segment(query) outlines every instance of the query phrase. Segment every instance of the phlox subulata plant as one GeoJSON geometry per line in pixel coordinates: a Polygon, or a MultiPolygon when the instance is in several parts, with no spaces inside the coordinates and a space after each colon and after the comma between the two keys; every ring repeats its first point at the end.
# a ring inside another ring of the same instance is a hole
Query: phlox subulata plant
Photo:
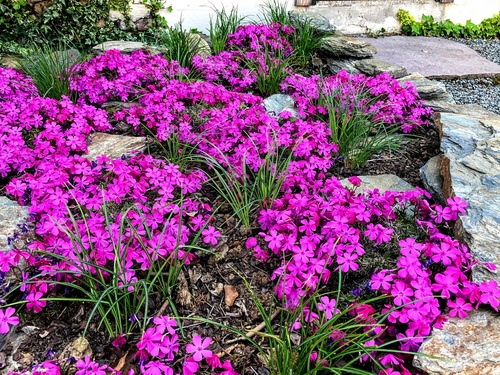
{"type": "MultiPolygon", "coordinates": [[[[280,87],[295,99],[295,112],[267,113],[257,87],[259,68],[266,69],[267,58],[293,56],[293,46],[287,38],[295,31],[286,25],[244,25],[228,36],[227,50],[215,56],[193,58],[193,66],[204,80],[186,80],[188,70],[160,55],[139,51],[126,56],[113,49],[76,67],[70,86],[78,95],[77,103],[40,97],[30,79],[11,69],[0,69],[0,172],[7,196],[28,207],[30,219],[21,231],[32,230],[25,247],[0,253],[1,297],[7,300],[0,312],[0,333],[6,333],[19,322],[12,307],[23,304],[30,311],[41,313],[52,298],[77,298],[100,302],[95,309],[114,338],[113,346],[135,345],[137,367],[142,374],[175,373],[193,374],[206,368],[225,374],[236,374],[230,362],[223,362],[211,351],[211,339],[197,334],[182,339],[180,317],[152,316],[147,299],[161,303],[167,299],[180,266],[192,263],[195,249],[215,250],[223,235],[213,219],[213,212],[224,194],[208,185],[218,179],[231,190],[238,183],[245,187],[241,194],[252,194],[243,206],[257,204],[247,213],[245,225],[257,228],[245,243],[263,263],[271,258],[279,264],[270,277],[276,282],[275,295],[283,319],[279,333],[269,321],[266,339],[288,342],[267,355],[303,348],[308,358],[299,362],[307,372],[317,373],[349,364],[351,369],[371,367],[366,362],[378,363],[381,374],[397,371],[407,374],[405,362],[434,327],[440,327],[448,316],[463,318],[474,308],[486,305],[498,310],[500,294],[496,281],[474,283],[469,278],[474,261],[465,246],[450,236],[450,229],[467,207],[459,197],[448,198],[445,207],[429,203],[429,195],[421,189],[405,192],[361,191],[345,188],[332,173],[334,162],[350,150],[339,146],[340,138],[332,133],[331,118],[343,109],[348,118],[353,105],[371,120],[404,133],[426,124],[429,114],[412,85],[401,85],[387,74],[371,77],[341,73],[328,77],[302,77],[287,70],[280,87]],[[151,137],[160,145],[152,154],[138,153],[114,159],[102,155],[91,161],[85,157],[91,132],[114,132],[116,123],[125,123],[135,135],[151,137]],[[15,269],[16,281],[4,288],[6,275],[15,269]],[[60,296],[71,282],[75,295],[60,296]],[[21,298],[11,306],[7,298],[15,292],[21,298]],[[260,67],[249,69],[243,61],[254,60],[260,67]],[[324,103],[324,94],[335,96],[336,102],[324,103]],[[116,110],[106,106],[112,102],[125,103],[116,110]],[[97,294],[85,293],[90,284],[97,294]],[[122,317],[112,311],[122,308],[122,317]],[[138,304],[127,303],[133,296],[138,304]]],[[[78,375],[119,373],[86,357],[75,364],[78,375]]],[[[58,361],[47,361],[38,368],[57,375],[58,361]]],[[[349,179],[356,188],[361,182],[353,176],[349,179]]],[[[287,363],[297,366],[295,353],[287,363]]]]}

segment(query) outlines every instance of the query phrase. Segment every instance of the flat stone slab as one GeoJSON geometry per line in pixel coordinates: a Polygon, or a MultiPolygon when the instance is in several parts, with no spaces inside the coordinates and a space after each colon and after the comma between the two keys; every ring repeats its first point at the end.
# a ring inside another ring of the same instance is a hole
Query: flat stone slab
{"type": "Polygon", "coordinates": [[[417,72],[429,78],[475,78],[500,74],[500,66],[484,58],[466,45],[443,38],[432,37],[397,36],[375,38],[359,38],[373,45],[378,50],[377,59],[405,67],[409,73],[417,72]]]}
{"type": "Polygon", "coordinates": [[[26,207],[21,206],[15,202],[10,200],[6,197],[0,196],[0,251],[6,251],[11,248],[8,244],[8,237],[11,237],[15,231],[19,230],[18,224],[22,224],[25,223],[29,216],[28,211],[26,207]]]}
{"type": "Polygon", "coordinates": [[[120,158],[123,155],[129,155],[135,152],[142,152],[145,148],[147,144],[147,139],[143,137],[136,137],[116,135],[96,132],[90,136],[91,143],[88,147],[88,154],[83,156],[88,159],[93,160],[98,156],[103,154],[112,159],[120,158]]]}
{"type": "Polygon", "coordinates": [[[423,370],[428,375],[500,375],[500,320],[495,312],[473,310],[466,319],[451,318],[444,324],[442,329],[433,329],[431,337],[422,344],[419,353],[424,355],[414,357],[413,364],[416,368],[423,370]],[[426,357],[432,356],[440,358],[426,357]]]}

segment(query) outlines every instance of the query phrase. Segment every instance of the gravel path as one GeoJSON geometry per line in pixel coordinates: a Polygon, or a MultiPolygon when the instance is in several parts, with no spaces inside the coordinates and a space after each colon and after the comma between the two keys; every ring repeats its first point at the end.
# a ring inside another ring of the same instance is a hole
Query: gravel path
{"type": "MultiPolygon", "coordinates": [[[[444,83],[449,93],[452,94],[455,100],[459,104],[477,104],[487,109],[500,115],[500,77],[495,78],[491,77],[484,77],[486,78],[470,79],[438,80],[444,83]]],[[[472,39],[473,40],[459,39],[453,40],[467,45],[489,60],[500,65],[500,40],[496,39],[492,40],[472,39]]]]}

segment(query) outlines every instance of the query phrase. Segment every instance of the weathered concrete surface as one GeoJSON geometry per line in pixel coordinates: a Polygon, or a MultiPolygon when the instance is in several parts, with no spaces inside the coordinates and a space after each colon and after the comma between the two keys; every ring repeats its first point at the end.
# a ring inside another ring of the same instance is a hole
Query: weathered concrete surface
{"type": "Polygon", "coordinates": [[[467,214],[461,216],[455,229],[455,236],[467,244],[474,258],[479,261],[472,269],[472,280],[477,281],[485,281],[494,279],[500,282],[500,130],[500,116],[486,111],[477,111],[477,117],[473,117],[473,112],[467,115],[456,113],[442,113],[436,116],[436,123],[442,135],[441,142],[441,150],[443,154],[440,163],[440,168],[443,179],[442,185],[444,198],[456,195],[468,202],[467,214]],[[493,271],[484,265],[485,262],[496,264],[497,270],[493,271]]]}
{"type": "Polygon", "coordinates": [[[29,216],[28,211],[26,207],[21,206],[15,202],[10,200],[6,197],[0,196],[0,251],[5,251],[11,248],[8,245],[8,237],[12,236],[16,230],[19,230],[18,224],[23,224],[27,220],[29,216]]]}
{"type": "Polygon", "coordinates": [[[428,78],[472,78],[484,76],[493,76],[500,73],[500,66],[486,59],[470,48],[463,44],[442,38],[432,37],[392,36],[376,38],[359,38],[373,45],[378,51],[377,58],[390,63],[403,66],[411,73],[419,73],[428,78]]]}
{"type": "Polygon", "coordinates": [[[419,353],[440,358],[433,358],[416,355],[413,361],[414,366],[429,375],[500,375],[500,320],[495,312],[473,310],[467,319],[450,318],[448,322],[444,323],[443,329],[433,329],[431,337],[422,344],[419,353]]]}
{"type": "Polygon", "coordinates": [[[107,156],[112,159],[119,158],[123,155],[131,154],[135,152],[142,152],[145,148],[147,144],[147,139],[143,137],[136,137],[116,135],[96,132],[90,136],[91,142],[88,148],[88,154],[83,156],[86,158],[91,160],[96,158],[97,156],[105,154],[107,156]]]}

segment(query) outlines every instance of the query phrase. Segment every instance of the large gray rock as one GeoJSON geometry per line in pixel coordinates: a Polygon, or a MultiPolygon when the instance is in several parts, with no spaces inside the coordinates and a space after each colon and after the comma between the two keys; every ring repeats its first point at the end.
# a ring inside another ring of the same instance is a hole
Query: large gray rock
{"type": "Polygon", "coordinates": [[[420,168],[420,176],[422,180],[423,184],[425,188],[432,196],[436,202],[441,205],[445,203],[442,190],[442,185],[443,179],[441,175],[440,164],[442,155],[437,155],[428,160],[428,161],[424,166],[420,168]]]}
{"type": "Polygon", "coordinates": [[[478,111],[477,116],[465,115],[457,113],[442,113],[436,116],[436,124],[440,129],[442,135],[441,144],[441,150],[444,155],[440,163],[441,174],[443,178],[442,186],[444,198],[456,195],[468,202],[467,214],[461,216],[455,230],[455,236],[467,244],[474,258],[478,263],[472,268],[472,280],[477,281],[484,281],[494,279],[500,282],[500,151],[500,116],[490,112],[478,111]],[[484,265],[484,262],[496,264],[497,270],[493,271],[484,265]]]}
{"type": "Polygon", "coordinates": [[[363,59],[355,62],[355,67],[365,74],[371,76],[375,76],[387,72],[392,76],[396,78],[400,78],[406,76],[408,73],[404,67],[385,62],[377,59],[363,59]]]}
{"type": "Polygon", "coordinates": [[[129,155],[135,152],[142,152],[145,148],[147,144],[147,139],[143,137],[136,137],[116,135],[96,132],[91,135],[90,138],[91,143],[88,147],[88,153],[84,157],[91,160],[100,155],[105,155],[112,159],[119,158],[123,155],[129,155]]]}
{"type": "Polygon", "coordinates": [[[285,110],[291,113],[293,117],[297,117],[297,111],[295,108],[295,101],[291,96],[283,94],[275,94],[265,99],[264,100],[264,105],[267,112],[272,116],[276,116],[285,110]]]}
{"type": "MultiPolygon", "coordinates": [[[[381,194],[387,191],[396,191],[400,192],[412,190],[415,188],[412,185],[395,175],[389,174],[384,174],[380,175],[358,176],[362,182],[358,189],[359,191],[363,191],[372,190],[378,188],[381,194]]],[[[344,187],[350,189],[355,188],[346,178],[340,181],[344,187]]]]}
{"type": "Polygon", "coordinates": [[[10,200],[4,196],[0,196],[0,251],[6,251],[12,248],[12,247],[8,245],[8,237],[12,237],[15,231],[19,230],[19,225],[20,225],[26,222],[29,216],[28,211],[26,207],[21,206],[15,202],[10,200]]]}
{"type": "Polygon", "coordinates": [[[444,84],[440,82],[434,81],[426,78],[422,75],[418,73],[412,74],[398,79],[398,82],[403,83],[408,82],[412,82],[416,88],[419,95],[421,99],[426,100],[438,100],[447,102],[454,103],[453,97],[447,92],[444,84]]]}
{"type": "Polygon", "coordinates": [[[149,51],[154,54],[161,53],[164,49],[156,47],[149,46],[145,43],[132,41],[107,41],[97,45],[92,48],[92,52],[95,54],[101,54],[109,50],[116,49],[125,54],[129,54],[137,50],[145,50],[149,51]]]}
{"type": "Polygon", "coordinates": [[[419,351],[420,355],[415,356],[413,362],[414,366],[429,375],[500,375],[500,321],[497,314],[487,311],[472,311],[467,319],[450,318],[444,325],[442,329],[433,329],[431,337],[422,344],[419,351]]]}
{"type": "Polygon", "coordinates": [[[331,73],[334,74],[338,73],[341,70],[343,70],[350,74],[357,74],[362,72],[356,67],[356,63],[358,60],[351,58],[329,58],[325,60],[331,73]]]}
{"type": "Polygon", "coordinates": [[[329,36],[324,38],[323,38],[320,49],[326,54],[334,57],[341,56],[346,56],[358,58],[372,58],[378,51],[370,43],[350,37],[340,36],[342,37],[334,36],[329,36]]]}
{"type": "Polygon", "coordinates": [[[290,21],[294,27],[303,25],[307,22],[316,30],[321,33],[330,33],[335,32],[336,28],[330,22],[327,18],[319,14],[314,13],[310,12],[306,12],[295,10],[290,10],[289,13],[290,21]]]}

